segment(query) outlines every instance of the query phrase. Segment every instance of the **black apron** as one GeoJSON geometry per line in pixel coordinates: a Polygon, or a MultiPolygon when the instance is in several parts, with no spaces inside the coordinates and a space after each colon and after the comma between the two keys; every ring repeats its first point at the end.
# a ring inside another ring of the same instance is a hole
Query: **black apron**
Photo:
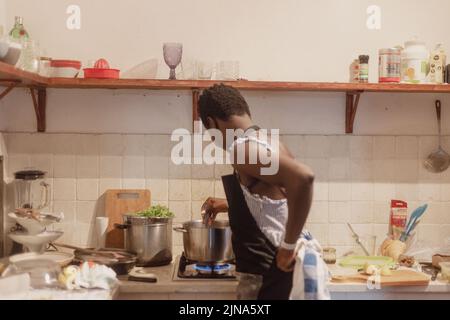
{"type": "Polygon", "coordinates": [[[293,272],[284,272],[277,267],[276,262],[276,257],[277,249],[260,230],[249,209],[239,182],[235,174],[222,177],[224,188],[228,203],[228,210],[230,225],[232,232],[232,244],[234,253],[236,257],[236,271],[244,273],[263,275],[263,283],[258,295],[258,300],[288,300],[292,287],[292,280],[293,272]]]}

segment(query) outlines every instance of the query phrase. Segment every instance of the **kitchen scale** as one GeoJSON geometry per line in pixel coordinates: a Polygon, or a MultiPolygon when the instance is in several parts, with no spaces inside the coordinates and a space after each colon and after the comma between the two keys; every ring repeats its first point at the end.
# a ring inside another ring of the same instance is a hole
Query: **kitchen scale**
{"type": "Polygon", "coordinates": [[[234,263],[201,264],[187,260],[184,254],[181,254],[183,255],[177,257],[175,261],[174,274],[173,279],[176,280],[237,280],[235,267],[234,263]]]}

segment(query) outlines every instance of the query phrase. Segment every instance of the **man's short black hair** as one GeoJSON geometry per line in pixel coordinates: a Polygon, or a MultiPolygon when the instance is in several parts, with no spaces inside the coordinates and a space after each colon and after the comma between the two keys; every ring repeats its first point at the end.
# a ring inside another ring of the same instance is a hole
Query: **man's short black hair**
{"type": "Polygon", "coordinates": [[[199,115],[206,128],[207,124],[207,117],[216,118],[225,121],[229,119],[233,115],[238,115],[238,116],[246,114],[250,116],[249,106],[239,91],[233,87],[222,84],[217,84],[204,90],[199,99],[198,106],[199,115]]]}

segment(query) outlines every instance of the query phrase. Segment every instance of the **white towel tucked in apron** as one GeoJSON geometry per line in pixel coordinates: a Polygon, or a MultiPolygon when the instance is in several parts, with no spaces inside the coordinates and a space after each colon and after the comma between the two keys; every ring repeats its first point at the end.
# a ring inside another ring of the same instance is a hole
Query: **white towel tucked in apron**
{"type": "Polygon", "coordinates": [[[330,300],[330,294],[327,285],[330,278],[330,274],[327,266],[321,256],[321,247],[317,240],[308,237],[299,239],[297,246],[297,253],[293,277],[293,285],[289,300],[330,300]]]}

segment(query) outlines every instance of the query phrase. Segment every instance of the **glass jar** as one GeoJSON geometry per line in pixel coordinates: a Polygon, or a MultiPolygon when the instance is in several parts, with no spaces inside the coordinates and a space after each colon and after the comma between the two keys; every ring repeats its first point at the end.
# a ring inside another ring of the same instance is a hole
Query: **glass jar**
{"type": "Polygon", "coordinates": [[[19,68],[25,71],[36,73],[40,72],[39,71],[40,57],[39,46],[37,42],[33,40],[27,40],[23,42],[23,49],[22,54],[20,58],[19,64],[19,68]]]}
{"type": "Polygon", "coordinates": [[[335,264],[337,259],[336,256],[336,249],[334,248],[329,247],[327,248],[323,248],[323,260],[324,260],[326,264],[335,264]]]}
{"type": "Polygon", "coordinates": [[[39,75],[43,76],[44,77],[50,77],[51,69],[51,58],[47,57],[40,57],[39,60],[39,75]]]}

